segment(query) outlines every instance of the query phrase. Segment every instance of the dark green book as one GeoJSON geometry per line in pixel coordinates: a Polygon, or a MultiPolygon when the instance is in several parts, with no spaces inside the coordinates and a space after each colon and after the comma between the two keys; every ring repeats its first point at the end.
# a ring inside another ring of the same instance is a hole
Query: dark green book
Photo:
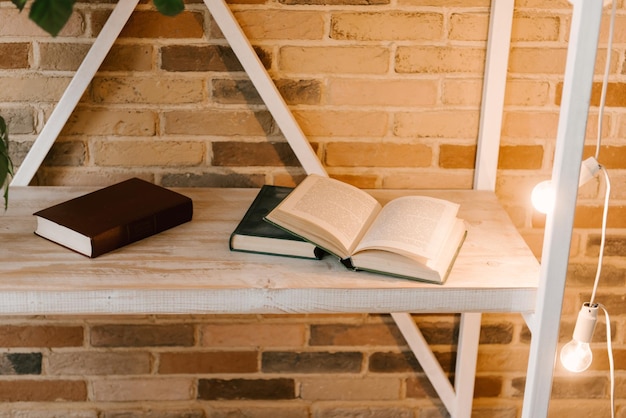
{"type": "Polygon", "coordinates": [[[313,244],[278,227],[264,220],[264,217],[280,203],[294,188],[287,187],[264,185],[259,192],[242,219],[230,237],[229,244],[230,250],[293,257],[319,259],[323,257],[324,252],[313,244]]]}

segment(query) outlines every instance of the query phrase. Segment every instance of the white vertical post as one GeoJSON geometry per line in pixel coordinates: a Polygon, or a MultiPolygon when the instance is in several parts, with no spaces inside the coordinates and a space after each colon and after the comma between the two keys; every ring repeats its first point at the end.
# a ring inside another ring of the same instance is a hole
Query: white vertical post
{"type": "Polygon", "coordinates": [[[126,0],[119,1],[84,59],[41,132],[35,141],[15,175],[11,183],[12,186],[27,186],[30,182],[63,128],[85,90],[89,84],[138,3],[140,0],[126,0]]]}
{"type": "Polygon", "coordinates": [[[507,74],[514,6],[514,0],[492,0],[491,9],[482,101],[475,168],[474,189],[481,190],[495,190],[500,141],[507,74]]]}
{"type": "Polygon", "coordinates": [[[552,181],[557,192],[554,212],[548,215],[546,223],[539,284],[532,336],[522,415],[525,418],[538,418],[547,416],[551,392],[554,363],[558,339],[560,320],[578,187],[578,181],[583,149],[603,4],[602,0],[574,0],[571,27],[558,129],[552,181]]]}

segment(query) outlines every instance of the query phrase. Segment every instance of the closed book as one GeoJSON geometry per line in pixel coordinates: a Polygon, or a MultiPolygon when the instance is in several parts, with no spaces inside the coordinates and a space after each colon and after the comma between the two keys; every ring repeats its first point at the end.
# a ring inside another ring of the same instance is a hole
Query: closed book
{"type": "Polygon", "coordinates": [[[173,191],[137,178],[127,180],[98,190],[33,213],[37,220],[35,234],[89,257],[95,257],[192,220],[193,204],[190,198],[173,191]]]}
{"type": "Polygon", "coordinates": [[[269,185],[263,185],[238,225],[230,236],[229,244],[230,250],[266,254],[316,259],[323,257],[323,251],[307,241],[265,221],[264,217],[272,210],[291,192],[293,188],[269,185]]]}

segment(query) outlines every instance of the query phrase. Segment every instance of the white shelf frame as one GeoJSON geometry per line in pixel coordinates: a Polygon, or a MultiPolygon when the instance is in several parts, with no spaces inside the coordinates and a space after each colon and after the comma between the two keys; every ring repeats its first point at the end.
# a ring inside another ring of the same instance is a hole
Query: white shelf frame
{"type": "MultiPolygon", "coordinates": [[[[569,246],[563,244],[571,239],[578,175],[580,167],[602,7],[602,0],[573,0],[574,10],[558,133],[553,177],[559,194],[555,212],[560,216],[548,216],[546,228],[540,283],[535,313],[526,316],[532,335],[522,416],[526,418],[547,417],[552,382],[553,356],[556,350],[569,246]]],[[[498,157],[514,5],[514,0],[492,0],[474,186],[478,190],[495,190],[498,157]]],[[[461,313],[461,320],[454,385],[450,384],[447,377],[409,313],[390,313],[451,416],[455,418],[470,418],[472,406],[477,354],[479,342],[481,313],[461,313]]],[[[28,186],[104,59],[140,0],[119,1],[13,179],[11,186],[28,186]]],[[[203,0],[307,173],[327,174],[326,172],[224,0],[203,0]]]]}

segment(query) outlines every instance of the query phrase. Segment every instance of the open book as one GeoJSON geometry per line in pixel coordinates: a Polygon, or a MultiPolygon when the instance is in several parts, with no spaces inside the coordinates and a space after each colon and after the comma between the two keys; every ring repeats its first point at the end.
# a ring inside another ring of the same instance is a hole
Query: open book
{"type": "Polygon", "coordinates": [[[358,270],[364,270],[412,279],[440,283],[445,281],[466,235],[465,223],[457,218],[458,204],[444,200],[423,196],[407,196],[394,199],[382,207],[380,203],[366,192],[343,182],[318,175],[311,174],[301,183],[272,211],[266,216],[266,220],[288,231],[309,241],[340,258],[345,266],[358,270]]]}

